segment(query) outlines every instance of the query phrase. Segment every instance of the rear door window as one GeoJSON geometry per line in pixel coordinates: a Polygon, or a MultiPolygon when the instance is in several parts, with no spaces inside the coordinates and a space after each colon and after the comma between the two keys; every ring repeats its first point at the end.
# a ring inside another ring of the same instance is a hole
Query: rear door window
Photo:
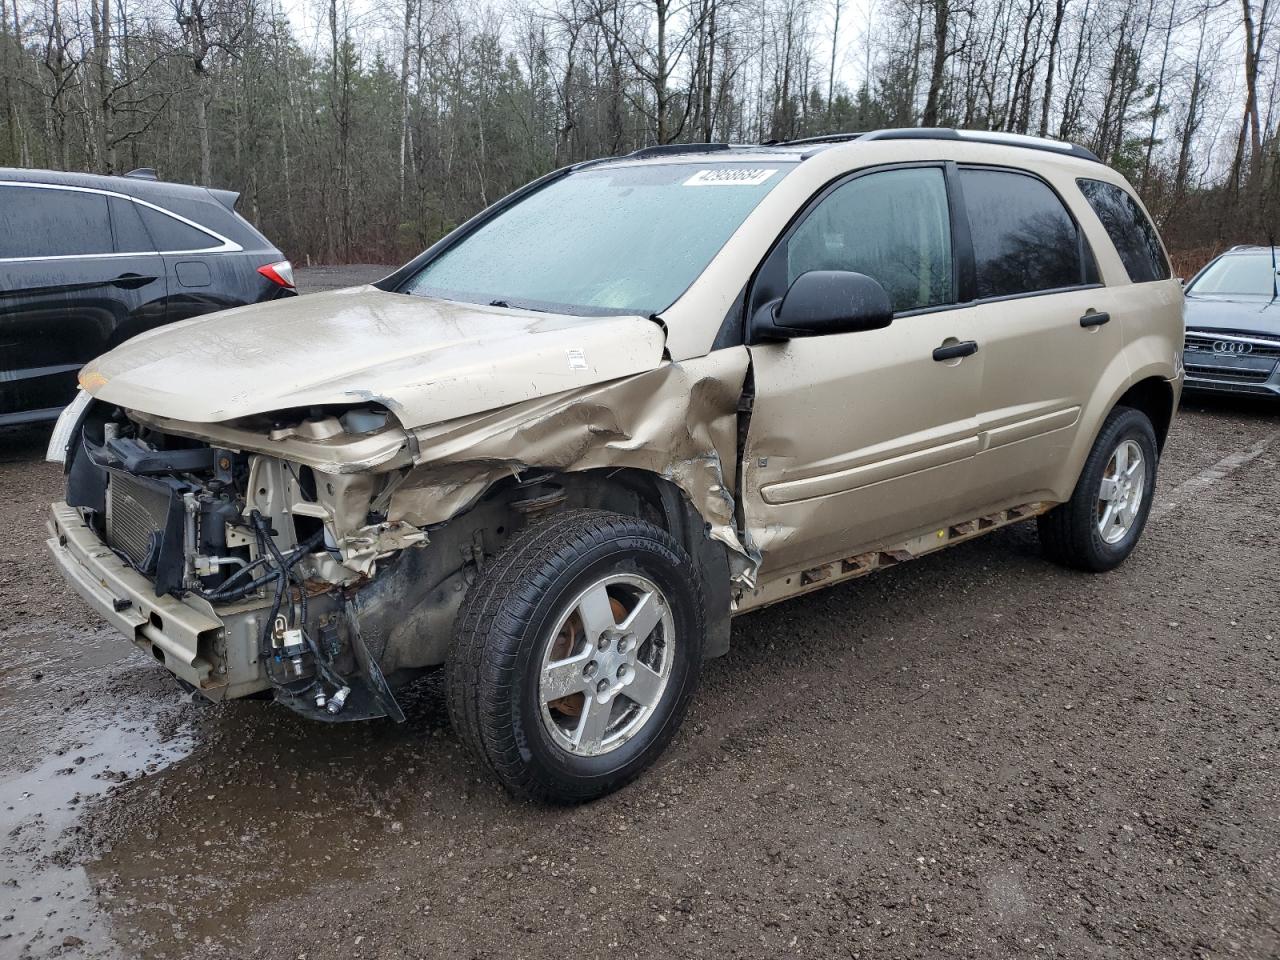
{"type": "Polygon", "coordinates": [[[171,253],[207,250],[221,246],[221,241],[207,233],[166,214],[145,205],[135,204],[156,249],[162,252],[171,253]]]}
{"type": "Polygon", "coordinates": [[[107,197],[97,193],[23,186],[0,186],[0,259],[78,256],[113,253],[113,246],[107,197]]]}
{"type": "Polygon", "coordinates": [[[959,173],[970,227],[976,271],[976,295],[981,299],[1031,294],[1096,282],[1096,266],[1075,222],[1055,192],[1039,178],[1018,172],[964,168],[959,173]]]}
{"type": "Polygon", "coordinates": [[[1131,281],[1137,283],[1164,280],[1171,276],[1171,271],[1154,227],[1136,200],[1124,189],[1112,183],[1083,178],[1077,180],[1078,186],[1099,219],[1116,249],[1131,281]]]}

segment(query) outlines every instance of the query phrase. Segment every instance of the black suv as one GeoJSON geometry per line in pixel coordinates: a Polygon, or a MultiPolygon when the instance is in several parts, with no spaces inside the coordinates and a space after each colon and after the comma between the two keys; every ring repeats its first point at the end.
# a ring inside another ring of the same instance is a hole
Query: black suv
{"type": "Polygon", "coordinates": [[[226,308],[295,295],[291,266],[280,251],[234,211],[238,193],[158,181],[149,169],[121,177],[0,168],[0,426],[54,419],[75,394],[77,372],[84,363],[149,328],[226,308]]]}

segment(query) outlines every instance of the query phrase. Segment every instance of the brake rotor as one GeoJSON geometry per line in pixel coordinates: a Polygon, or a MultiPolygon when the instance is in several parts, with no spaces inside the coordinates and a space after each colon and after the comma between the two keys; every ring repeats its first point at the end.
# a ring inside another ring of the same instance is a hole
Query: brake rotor
{"type": "MultiPolygon", "coordinates": [[[[565,622],[552,644],[548,659],[551,663],[572,656],[585,632],[579,615],[576,610],[565,622]]],[[[576,717],[581,715],[584,702],[584,693],[576,693],[547,702],[547,706],[566,716],[576,717]]],[[[610,597],[611,610],[616,623],[622,621],[628,612],[624,604],[615,597],[610,597]]]]}

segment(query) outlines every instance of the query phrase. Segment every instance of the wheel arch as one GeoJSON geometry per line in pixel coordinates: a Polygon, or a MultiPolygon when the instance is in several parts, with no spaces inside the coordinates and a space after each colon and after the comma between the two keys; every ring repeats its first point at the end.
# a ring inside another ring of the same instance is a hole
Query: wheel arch
{"type": "Polygon", "coordinates": [[[1156,435],[1158,451],[1162,451],[1170,429],[1174,413],[1175,397],[1172,385],[1162,377],[1149,376],[1131,385],[1116,401],[1113,407],[1123,406],[1139,410],[1150,420],[1156,435]]]}
{"type": "Polygon", "coordinates": [[[599,468],[580,471],[528,470],[493,483],[470,507],[429,528],[425,548],[405,550],[385,564],[378,576],[360,590],[363,621],[369,631],[385,638],[380,659],[386,673],[444,663],[455,619],[469,587],[482,567],[528,524],[552,513],[581,508],[601,509],[645,520],[668,532],[692,557],[705,601],[704,658],[722,655],[729,649],[731,596],[728,546],[708,536],[708,523],[677,484],[655,473],[636,468],[599,468]]]}
{"type": "Polygon", "coordinates": [[[1117,362],[1109,366],[1106,374],[1096,386],[1081,414],[1082,425],[1073,439],[1070,451],[1063,459],[1062,466],[1045,491],[1053,502],[1062,503],[1070,499],[1088,458],[1108,417],[1120,406],[1140,410],[1151,422],[1157,438],[1157,453],[1162,451],[1170,429],[1177,402],[1176,384],[1155,373],[1133,379],[1117,356],[1117,362]]]}
{"type": "MultiPolygon", "coordinates": [[[[679,486],[659,474],[639,468],[597,468],[588,470],[549,474],[546,482],[563,487],[566,498],[555,508],[594,507],[644,519],[663,529],[681,544],[693,559],[706,605],[707,634],[703,647],[704,658],[716,657],[728,652],[730,640],[730,566],[727,546],[709,536],[710,525],[679,486]]],[[[485,496],[508,496],[504,490],[492,490],[485,496]]]]}

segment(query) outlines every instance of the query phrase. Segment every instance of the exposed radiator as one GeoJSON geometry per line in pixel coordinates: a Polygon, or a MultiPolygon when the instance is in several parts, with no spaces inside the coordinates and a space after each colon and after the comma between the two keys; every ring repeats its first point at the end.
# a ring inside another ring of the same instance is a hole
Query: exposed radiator
{"type": "Polygon", "coordinates": [[[138,569],[151,573],[147,563],[148,555],[153,552],[153,543],[158,547],[159,536],[163,533],[168,515],[171,492],[161,485],[155,485],[123,473],[113,471],[110,476],[106,499],[106,537],[108,545],[126,555],[138,569]]]}

